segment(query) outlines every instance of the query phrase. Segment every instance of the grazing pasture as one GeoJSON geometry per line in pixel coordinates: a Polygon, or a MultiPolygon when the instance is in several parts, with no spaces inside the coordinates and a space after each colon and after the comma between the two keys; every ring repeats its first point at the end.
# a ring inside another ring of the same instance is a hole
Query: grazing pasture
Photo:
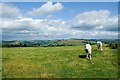
{"type": "Polygon", "coordinates": [[[5,78],[117,78],[118,76],[118,72],[117,53],[117,49],[111,49],[108,47],[103,46],[103,51],[97,50],[97,46],[96,45],[92,45],[92,58],[91,60],[87,60],[85,54],[86,56],[83,45],[79,45],[81,46],[68,46],[50,47],[22,47],[6,48],[2,48],[2,77],[5,78]]]}

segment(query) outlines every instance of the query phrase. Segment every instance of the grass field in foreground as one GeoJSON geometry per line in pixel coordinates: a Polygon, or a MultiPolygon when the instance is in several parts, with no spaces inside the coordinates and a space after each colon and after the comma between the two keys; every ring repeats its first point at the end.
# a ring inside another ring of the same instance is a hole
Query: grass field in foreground
{"type": "Polygon", "coordinates": [[[84,47],[82,46],[71,46],[53,47],[25,47],[7,48],[2,48],[2,57],[3,61],[2,66],[2,77],[5,78],[116,78],[118,77],[117,58],[117,49],[109,49],[108,47],[104,47],[102,52],[96,49],[96,45],[92,45],[93,48],[92,59],[91,61],[86,59],[85,56],[84,47]]]}

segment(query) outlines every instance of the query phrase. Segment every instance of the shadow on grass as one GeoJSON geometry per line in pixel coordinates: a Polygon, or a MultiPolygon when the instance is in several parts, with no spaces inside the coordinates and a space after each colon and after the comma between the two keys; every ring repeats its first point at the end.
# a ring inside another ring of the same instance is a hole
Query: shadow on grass
{"type": "Polygon", "coordinates": [[[96,49],[92,50],[95,51],[99,51],[96,49]]]}
{"type": "Polygon", "coordinates": [[[86,55],[78,55],[79,58],[86,58],[86,55]]]}

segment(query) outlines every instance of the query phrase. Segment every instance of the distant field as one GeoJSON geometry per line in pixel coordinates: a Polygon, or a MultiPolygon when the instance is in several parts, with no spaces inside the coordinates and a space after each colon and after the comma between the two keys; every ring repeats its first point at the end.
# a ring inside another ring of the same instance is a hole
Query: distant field
{"type": "Polygon", "coordinates": [[[85,54],[83,46],[69,46],[51,47],[24,47],[6,48],[2,48],[2,57],[3,61],[2,68],[2,74],[3,78],[116,78],[118,77],[117,58],[117,49],[109,49],[109,48],[104,46],[104,51],[102,52],[96,49],[96,45],[93,45],[92,61],[86,59],[85,56],[87,54],[85,54]]]}

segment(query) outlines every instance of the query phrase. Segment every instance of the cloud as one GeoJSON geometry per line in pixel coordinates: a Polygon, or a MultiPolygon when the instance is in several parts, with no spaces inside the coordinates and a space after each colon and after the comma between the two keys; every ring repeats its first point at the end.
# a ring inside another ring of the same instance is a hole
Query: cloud
{"type": "Polygon", "coordinates": [[[106,31],[102,30],[101,31],[99,30],[85,30],[73,29],[69,26],[67,21],[57,20],[51,20],[43,19],[45,20],[38,19],[26,18],[22,18],[20,19],[4,21],[3,26],[3,40],[5,37],[5,39],[9,38],[7,39],[27,39],[25,40],[30,39],[54,39],[71,38],[107,38],[105,37],[110,38],[117,38],[118,34],[117,32],[106,31]]]}
{"type": "MultiPolygon", "coordinates": [[[[118,36],[118,31],[117,33],[118,27],[118,17],[116,14],[115,16],[111,15],[111,12],[107,10],[94,10],[81,13],[80,13],[74,17],[70,20],[69,21],[57,19],[54,20],[49,18],[53,17],[55,15],[49,15],[47,18],[49,19],[40,19],[29,17],[21,16],[20,9],[14,6],[9,4],[3,3],[2,5],[3,7],[1,8],[5,9],[2,13],[1,13],[4,19],[3,22],[0,20],[2,27],[2,33],[3,39],[11,40],[16,39],[21,39],[19,40],[27,39],[25,40],[32,39],[50,39],[75,38],[113,38],[117,38],[118,36]]],[[[40,8],[36,9],[32,10],[34,11],[29,12],[29,15],[33,15],[33,16],[37,15],[48,14],[50,13],[59,11],[63,9],[63,7],[61,3],[57,3],[53,4],[52,2],[47,2],[47,3],[43,5],[40,8]]],[[[1,3],[0,6],[1,7],[1,3]]]]}
{"type": "Polygon", "coordinates": [[[34,9],[28,13],[28,15],[32,15],[33,16],[38,15],[49,14],[50,13],[59,11],[63,9],[63,5],[62,4],[58,2],[55,4],[54,4],[51,2],[46,2],[48,3],[44,4],[40,7],[36,9],[34,9]]]}
{"type": "Polygon", "coordinates": [[[118,17],[116,16],[111,16],[111,12],[107,10],[97,10],[99,11],[93,10],[95,11],[90,11],[78,14],[79,15],[75,16],[75,18],[71,21],[72,23],[71,27],[74,29],[85,30],[102,30],[113,31],[117,31],[118,29],[117,30],[118,26],[117,27],[118,23],[118,17]]]}
{"type": "Polygon", "coordinates": [[[43,38],[48,37],[46,38],[56,37],[56,38],[61,36],[68,35],[69,31],[67,25],[65,28],[66,23],[65,21],[57,20],[48,20],[44,19],[44,20],[39,19],[25,18],[20,18],[22,19],[11,20],[7,20],[3,22],[3,26],[2,28],[3,32],[3,36],[8,36],[10,35],[11,37],[17,35],[16,37],[19,37],[17,36],[21,37],[22,40],[22,36],[25,36],[25,34],[27,38],[32,37],[30,36],[35,37],[41,38],[37,36],[45,37],[43,38]]]}
{"type": "Polygon", "coordinates": [[[0,8],[2,9],[2,13],[1,11],[0,15],[2,15],[2,18],[9,18],[7,19],[12,18],[17,18],[21,16],[20,12],[20,8],[19,10],[16,6],[11,5],[13,4],[0,3],[0,8]]]}

